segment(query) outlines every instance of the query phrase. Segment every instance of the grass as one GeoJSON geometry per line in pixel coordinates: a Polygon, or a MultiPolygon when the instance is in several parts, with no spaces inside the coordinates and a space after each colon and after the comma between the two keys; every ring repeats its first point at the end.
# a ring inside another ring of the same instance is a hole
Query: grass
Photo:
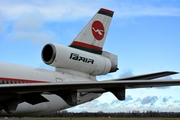
{"type": "MultiPolygon", "coordinates": [[[[51,117],[53,118],[22,118],[22,120],[180,120],[180,118],[57,118],[51,117]]],[[[18,120],[18,118],[14,119],[17,120],[18,120]]]]}

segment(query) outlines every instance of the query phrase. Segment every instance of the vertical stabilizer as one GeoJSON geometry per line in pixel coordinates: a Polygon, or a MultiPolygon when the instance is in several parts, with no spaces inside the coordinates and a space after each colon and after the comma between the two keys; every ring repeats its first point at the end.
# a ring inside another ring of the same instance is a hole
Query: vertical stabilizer
{"type": "Polygon", "coordinates": [[[76,48],[79,49],[90,52],[98,54],[102,54],[102,51],[103,47],[106,37],[109,27],[112,17],[114,13],[113,11],[102,8],[94,15],[94,16],[84,28],[78,35],[71,44],[70,47],[76,48]]]}

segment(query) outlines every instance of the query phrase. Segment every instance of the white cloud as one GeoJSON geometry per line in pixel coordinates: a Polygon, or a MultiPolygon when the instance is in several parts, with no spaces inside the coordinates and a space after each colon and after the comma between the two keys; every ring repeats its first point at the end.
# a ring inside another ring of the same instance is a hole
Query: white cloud
{"type": "Polygon", "coordinates": [[[171,97],[163,97],[162,100],[162,102],[166,103],[171,97]]]}
{"type": "Polygon", "coordinates": [[[20,31],[36,31],[42,28],[44,23],[43,17],[42,13],[41,15],[38,11],[34,11],[29,13],[24,13],[15,21],[14,25],[14,29],[20,31]]]}
{"type": "Polygon", "coordinates": [[[36,44],[39,43],[48,43],[53,41],[53,37],[44,33],[30,32],[15,32],[15,34],[13,36],[13,40],[19,41],[20,40],[29,40],[36,44]]]}
{"type": "Polygon", "coordinates": [[[122,70],[120,75],[118,76],[121,78],[132,77],[133,75],[133,70],[129,69],[125,69],[123,70],[122,70]]]}
{"type": "Polygon", "coordinates": [[[155,5],[154,2],[150,1],[139,4],[137,2],[131,1],[119,1],[117,2],[116,0],[112,1],[107,0],[105,1],[99,0],[94,3],[94,1],[87,1],[85,2],[81,0],[75,1],[69,1],[71,0],[64,1],[54,0],[53,2],[51,1],[45,1],[41,0],[35,1],[36,0],[26,1],[19,0],[17,1],[7,0],[5,1],[0,1],[0,9],[7,17],[11,19],[15,19],[17,18],[24,13],[35,11],[38,11],[45,16],[46,19],[51,20],[72,20],[79,19],[83,17],[90,17],[94,15],[94,13],[96,13],[98,9],[102,7],[114,10],[115,12],[115,16],[118,17],[125,17],[154,16],[180,16],[180,8],[173,5],[164,4],[160,5],[155,5]]]}
{"type": "Polygon", "coordinates": [[[34,12],[24,13],[17,19],[16,18],[15,23],[14,21],[10,30],[10,32],[6,37],[7,39],[16,40],[14,41],[19,41],[23,40],[24,41],[28,40],[35,44],[48,43],[53,41],[55,37],[54,33],[53,33],[49,30],[48,29],[44,29],[44,18],[42,14],[36,11],[32,11],[34,12]]]}
{"type": "Polygon", "coordinates": [[[0,34],[4,32],[5,30],[4,20],[3,22],[4,18],[4,17],[0,11],[0,34]]]}
{"type": "Polygon", "coordinates": [[[131,4],[126,4],[124,7],[124,4],[122,4],[119,6],[118,6],[117,10],[114,11],[117,11],[117,15],[120,17],[126,18],[127,17],[133,17],[150,16],[180,16],[180,8],[173,7],[159,6],[152,5],[151,3],[147,4],[141,4],[141,5],[130,3],[131,4]]]}
{"type": "Polygon", "coordinates": [[[27,12],[38,11],[42,14],[45,15],[46,19],[54,20],[61,19],[71,19],[87,16],[92,16],[93,13],[94,15],[94,10],[96,11],[98,10],[93,8],[98,4],[99,5],[97,1],[95,5],[94,2],[90,2],[86,1],[87,2],[81,1],[52,1],[43,1],[41,0],[37,1],[31,0],[33,1],[10,1],[12,2],[4,1],[0,1],[0,3],[1,11],[5,14],[6,14],[8,18],[12,19],[17,18],[22,14],[27,12]]]}
{"type": "Polygon", "coordinates": [[[158,97],[156,96],[148,96],[144,98],[143,98],[141,102],[141,104],[148,104],[153,105],[158,99],[158,97]]]}

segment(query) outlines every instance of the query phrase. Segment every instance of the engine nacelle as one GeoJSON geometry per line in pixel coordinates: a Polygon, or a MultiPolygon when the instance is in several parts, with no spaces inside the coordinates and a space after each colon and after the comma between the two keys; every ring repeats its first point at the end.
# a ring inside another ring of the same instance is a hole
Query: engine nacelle
{"type": "Polygon", "coordinates": [[[118,66],[118,60],[117,55],[115,55],[111,53],[104,51],[102,52],[102,56],[103,56],[107,58],[111,61],[111,68],[110,72],[115,72],[120,69],[116,66],[118,66]]]}
{"type": "Polygon", "coordinates": [[[73,48],[64,46],[57,44],[48,44],[44,46],[41,56],[42,56],[42,60],[47,64],[53,66],[57,68],[62,68],[79,71],[82,72],[93,75],[103,75],[109,73],[111,70],[111,61],[107,58],[103,56],[94,54],[89,52],[88,52],[73,48]]]}

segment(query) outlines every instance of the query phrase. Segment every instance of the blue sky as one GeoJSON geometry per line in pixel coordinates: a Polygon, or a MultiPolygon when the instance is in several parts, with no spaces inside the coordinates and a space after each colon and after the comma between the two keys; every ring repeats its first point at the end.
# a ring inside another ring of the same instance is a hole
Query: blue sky
{"type": "MultiPolygon", "coordinates": [[[[117,55],[118,55],[118,65],[120,70],[118,72],[98,77],[99,80],[131,76],[136,75],[169,70],[180,72],[180,25],[180,0],[112,0],[82,1],[84,0],[70,1],[71,0],[64,1],[56,0],[52,1],[48,0],[31,0],[27,1],[19,0],[14,1],[12,0],[0,0],[0,61],[5,62],[53,70],[55,68],[45,65],[41,59],[41,51],[44,45],[48,43],[56,43],[68,46],[76,36],[93,16],[100,8],[106,8],[115,11],[103,50],[108,51],[117,55]]],[[[180,112],[180,99],[179,95],[180,87],[165,87],[161,88],[150,88],[127,90],[126,93],[126,101],[119,101],[110,93],[103,94],[100,98],[76,107],[68,109],[70,111],[86,111],[93,112],[98,111],[111,112],[128,111],[137,110],[144,111],[148,110],[161,111],[176,111],[180,112]]],[[[172,79],[180,79],[180,74],[165,78],[172,79]]]]}

